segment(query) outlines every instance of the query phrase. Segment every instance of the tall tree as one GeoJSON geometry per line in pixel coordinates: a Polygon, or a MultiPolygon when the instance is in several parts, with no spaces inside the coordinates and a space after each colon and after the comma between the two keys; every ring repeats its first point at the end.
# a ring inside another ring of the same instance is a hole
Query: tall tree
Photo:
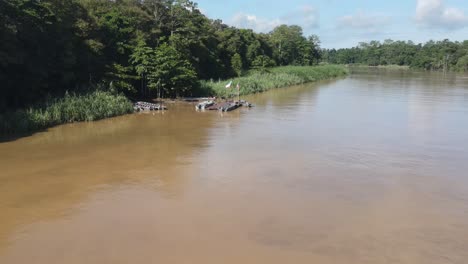
{"type": "Polygon", "coordinates": [[[231,62],[232,66],[235,71],[237,75],[238,76],[240,77],[242,73],[243,65],[242,59],[240,55],[237,52],[232,58],[231,62]]]}
{"type": "Polygon", "coordinates": [[[175,48],[166,43],[165,43],[156,49],[154,61],[155,65],[157,65],[153,71],[149,73],[149,78],[154,81],[150,85],[150,89],[156,89],[160,85],[165,93],[166,96],[178,96],[185,95],[196,82],[197,78],[196,73],[189,61],[183,58],[182,54],[175,48]]]}

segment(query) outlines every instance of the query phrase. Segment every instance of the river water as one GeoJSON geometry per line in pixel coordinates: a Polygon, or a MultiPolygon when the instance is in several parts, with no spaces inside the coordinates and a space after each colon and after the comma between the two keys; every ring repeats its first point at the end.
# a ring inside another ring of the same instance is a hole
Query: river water
{"type": "Polygon", "coordinates": [[[347,78],[272,91],[247,98],[257,106],[225,114],[214,112],[195,112],[193,105],[173,103],[165,113],[136,114],[95,122],[59,126],[31,136],[0,143],[0,264],[161,263],[342,263],[352,264],[379,263],[404,263],[413,264],[468,263],[468,76],[380,70],[355,70],[347,78]]]}

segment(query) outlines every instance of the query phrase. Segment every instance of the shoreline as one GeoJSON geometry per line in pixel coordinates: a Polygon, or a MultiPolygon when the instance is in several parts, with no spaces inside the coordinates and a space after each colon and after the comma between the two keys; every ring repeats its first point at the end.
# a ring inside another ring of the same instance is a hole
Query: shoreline
{"type": "MultiPolygon", "coordinates": [[[[18,138],[31,135],[35,133],[58,125],[70,123],[95,121],[131,113],[134,111],[132,102],[129,98],[122,95],[116,95],[109,92],[97,91],[85,95],[67,94],[62,98],[56,98],[36,106],[4,113],[0,113],[0,142],[13,138],[18,138]]],[[[281,88],[335,78],[348,75],[349,71],[345,66],[331,65],[323,66],[288,66],[272,68],[264,72],[255,72],[245,76],[217,82],[200,81],[201,91],[199,98],[208,97],[213,97],[229,99],[233,97],[233,91],[236,91],[236,86],[226,89],[226,83],[230,81],[235,84],[240,83],[239,94],[243,96],[260,93],[273,89],[281,88]]],[[[165,99],[169,101],[179,101],[184,102],[187,97],[172,99],[165,99]]]]}
{"type": "Polygon", "coordinates": [[[378,65],[374,66],[362,64],[346,64],[346,67],[351,68],[360,68],[379,69],[398,70],[413,70],[410,66],[404,65],[378,65]]]}

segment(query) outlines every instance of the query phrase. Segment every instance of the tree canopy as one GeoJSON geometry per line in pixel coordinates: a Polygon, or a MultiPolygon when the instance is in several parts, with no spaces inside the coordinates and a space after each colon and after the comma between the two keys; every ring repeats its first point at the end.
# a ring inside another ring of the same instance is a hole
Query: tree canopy
{"type": "Polygon", "coordinates": [[[215,79],[232,77],[247,69],[267,67],[275,65],[311,65],[319,62],[319,42],[316,36],[305,37],[300,26],[280,26],[268,34],[260,34],[248,29],[240,29],[226,25],[220,20],[211,20],[201,13],[196,3],[186,0],[2,0],[0,4],[0,80],[2,84],[0,100],[0,111],[31,105],[49,96],[63,96],[66,91],[77,92],[103,88],[133,96],[150,96],[160,92],[166,96],[179,96],[191,94],[199,79],[215,79]]]}

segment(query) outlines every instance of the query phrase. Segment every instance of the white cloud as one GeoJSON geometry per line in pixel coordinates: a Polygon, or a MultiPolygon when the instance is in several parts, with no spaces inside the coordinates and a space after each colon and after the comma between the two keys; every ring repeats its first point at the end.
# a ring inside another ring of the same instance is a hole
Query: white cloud
{"type": "Polygon", "coordinates": [[[284,22],[279,19],[270,20],[264,18],[260,18],[254,15],[242,13],[238,13],[233,17],[232,22],[231,24],[236,27],[241,28],[246,28],[251,29],[257,32],[261,32],[266,33],[270,31],[276,27],[284,23],[284,22]]]}
{"type": "Polygon", "coordinates": [[[231,25],[241,28],[246,28],[251,29],[257,32],[261,32],[266,33],[272,31],[276,27],[283,24],[292,25],[298,25],[302,27],[306,32],[314,28],[318,27],[319,21],[319,14],[317,9],[311,6],[307,5],[299,8],[282,16],[278,18],[272,19],[263,18],[252,14],[242,13],[237,13],[231,20],[231,25]]]}
{"type": "Polygon", "coordinates": [[[348,15],[338,18],[338,22],[337,27],[340,29],[355,29],[367,32],[372,33],[380,32],[384,27],[388,25],[390,21],[390,17],[382,14],[367,14],[360,10],[358,10],[354,15],[348,15]]]}
{"type": "Polygon", "coordinates": [[[462,10],[456,8],[450,7],[446,7],[443,0],[417,0],[416,15],[416,22],[420,25],[427,27],[434,27],[448,29],[450,30],[462,28],[468,26],[468,18],[462,10]]]}

